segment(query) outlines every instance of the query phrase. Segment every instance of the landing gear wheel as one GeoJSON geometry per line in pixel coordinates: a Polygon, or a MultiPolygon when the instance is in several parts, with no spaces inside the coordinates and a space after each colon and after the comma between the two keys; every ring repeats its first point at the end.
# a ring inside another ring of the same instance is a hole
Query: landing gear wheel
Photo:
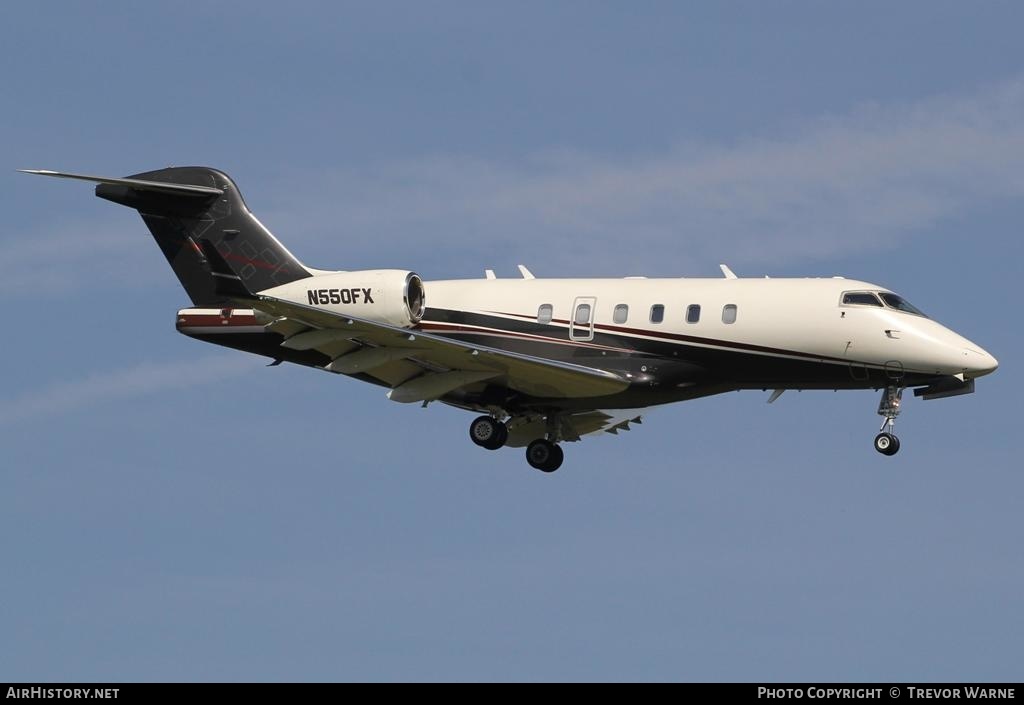
{"type": "Polygon", "coordinates": [[[490,416],[480,416],[470,424],[469,433],[471,440],[477,445],[490,450],[496,450],[502,447],[508,439],[508,429],[505,424],[490,416]]]}
{"type": "Polygon", "coordinates": [[[497,449],[503,447],[506,443],[509,436],[509,432],[508,428],[506,424],[502,422],[498,422],[498,424],[500,435],[499,439],[495,441],[496,445],[492,448],[489,447],[489,449],[497,449]]]}
{"type": "Polygon", "coordinates": [[[882,432],[877,435],[874,440],[874,446],[877,451],[887,456],[891,456],[897,453],[900,447],[899,439],[893,434],[886,432],[882,432]]]}
{"type": "Polygon", "coordinates": [[[556,445],[553,445],[553,456],[544,472],[553,472],[560,468],[564,459],[564,453],[560,446],[556,445]]]}
{"type": "Polygon", "coordinates": [[[549,473],[553,472],[559,468],[563,462],[564,456],[562,449],[557,445],[545,439],[537,439],[529,444],[526,451],[526,457],[529,464],[533,467],[544,472],[549,473]]]}

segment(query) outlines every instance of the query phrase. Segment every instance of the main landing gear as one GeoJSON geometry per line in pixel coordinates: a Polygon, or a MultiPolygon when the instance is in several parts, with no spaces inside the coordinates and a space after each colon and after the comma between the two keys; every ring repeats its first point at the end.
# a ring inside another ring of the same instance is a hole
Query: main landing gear
{"type": "Polygon", "coordinates": [[[479,416],[470,425],[469,432],[471,440],[477,445],[489,450],[496,450],[504,446],[508,438],[508,428],[505,423],[491,416],[479,416]]]}
{"type": "Polygon", "coordinates": [[[531,442],[528,446],[526,452],[526,458],[528,463],[533,467],[546,473],[551,473],[558,469],[562,464],[564,457],[562,449],[554,443],[546,439],[538,439],[531,442]]]}
{"type": "Polygon", "coordinates": [[[893,433],[896,416],[899,416],[903,387],[889,386],[883,390],[877,413],[885,418],[878,434],[874,440],[874,447],[878,452],[888,456],[896,455],[900,448],[900,441],[893,433]]]}
{"type": "MultiPolygon", "coordinates": [[[[480,416],[470,424],[469,433],[471,440],[477,445],[489,450],[496,450],[504,446],[508,439],[509,433],[508,426],[500,420],[492,416],[480,416]]],[[[526,459],[531,466],[546,473],[554,472],[561,466],[564,456],[562,449],[555,443],[542,437],[530,443],[526,450],[526,459]]]]}

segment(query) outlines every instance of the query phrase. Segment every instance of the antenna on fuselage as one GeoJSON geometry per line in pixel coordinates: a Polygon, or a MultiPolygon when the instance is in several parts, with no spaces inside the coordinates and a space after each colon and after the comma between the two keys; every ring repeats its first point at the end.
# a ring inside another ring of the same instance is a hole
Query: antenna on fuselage
{"type": "Polygon", "coordinates": [[[778,400],[778,398],[787,390],[783,389],[775,389],[770,396],[767,403],[771,404],[778,400]]]}

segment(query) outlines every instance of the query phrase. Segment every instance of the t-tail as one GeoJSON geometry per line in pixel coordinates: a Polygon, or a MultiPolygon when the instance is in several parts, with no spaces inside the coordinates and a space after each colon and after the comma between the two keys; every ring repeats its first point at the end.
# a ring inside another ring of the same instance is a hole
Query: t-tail
{"type": "Polygon", "coordinates": [[[271,234],[248,209],[234,182],[223,172],[207,167],[171,167],[120,178],[113,178],[39,170],[21,170],[28,173],[96,182],[95,194],[99,197],[137,210],[195,306],[216,306],[247,298],[256,292],[311,276],[310,272],[271,234]]]}

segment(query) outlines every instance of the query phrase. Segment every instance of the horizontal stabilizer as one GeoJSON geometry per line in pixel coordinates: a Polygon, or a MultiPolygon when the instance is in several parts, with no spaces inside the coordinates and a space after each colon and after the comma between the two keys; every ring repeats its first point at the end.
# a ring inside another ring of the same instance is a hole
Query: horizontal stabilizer
{"type": "Polygon", "coordinates": [[[126,186],[138,191],[148,191],[173,194],[183,196],[203,197],[218,196],[225,192],[221,189],[208,186],[192,185],[134,179],[130,178],[116,178],[58,172],[50,170],[19,169],[20,172],[39,175],[88,181],[102,184],[126,186]]]}

